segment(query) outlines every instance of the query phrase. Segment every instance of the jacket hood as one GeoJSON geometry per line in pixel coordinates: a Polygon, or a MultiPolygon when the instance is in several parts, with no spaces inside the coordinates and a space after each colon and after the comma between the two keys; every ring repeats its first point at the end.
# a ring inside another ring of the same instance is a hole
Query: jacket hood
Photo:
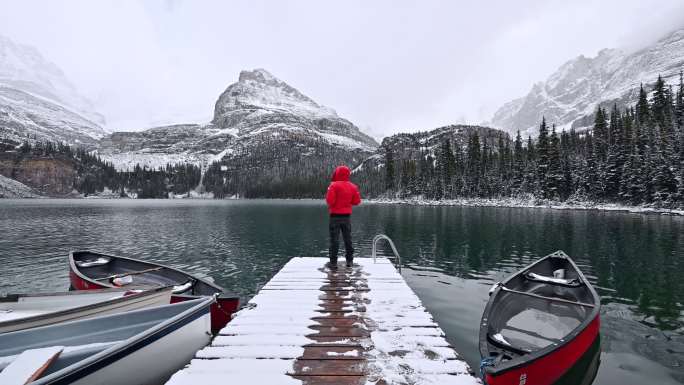
{"type": "Polygon", "coordinates": [[[350,176],[351,172],[349,168],[346,166],[338,166],[335,170],[332,176],[332,180],[333,182],[338,181],[349,181],[350,176]]]}

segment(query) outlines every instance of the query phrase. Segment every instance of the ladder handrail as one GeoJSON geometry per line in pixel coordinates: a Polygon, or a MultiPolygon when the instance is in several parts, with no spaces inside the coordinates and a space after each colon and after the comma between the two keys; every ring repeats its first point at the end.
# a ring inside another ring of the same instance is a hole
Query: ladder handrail
{"type": "Polygon", "coordinates": [[[384,239],[388,242],[392,250],[395,259],[397,259],[398,270],[401,275],[401,258],[393,242],[387,235],[383,234],[378,234],[373,238],[372,245],[372,254],[373,262],[376,263],[377,253],[377,242],[384,239]]]}

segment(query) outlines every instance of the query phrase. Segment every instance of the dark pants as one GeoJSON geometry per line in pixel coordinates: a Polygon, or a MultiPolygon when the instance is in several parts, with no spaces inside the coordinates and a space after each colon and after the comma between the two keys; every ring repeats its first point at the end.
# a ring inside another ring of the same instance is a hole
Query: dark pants
{"type": "Polygon", "coordinates": [[[339,246],[339,234],[342,233],[345,246],[345,257],[348,262],[353,262],[353,257],[354,249],[352,245],[351,232],[351,220],[350,216],[331,216],[329,224],[330,239],[329,256],[331,264],[337,264],[337,257],[339,246]]]}

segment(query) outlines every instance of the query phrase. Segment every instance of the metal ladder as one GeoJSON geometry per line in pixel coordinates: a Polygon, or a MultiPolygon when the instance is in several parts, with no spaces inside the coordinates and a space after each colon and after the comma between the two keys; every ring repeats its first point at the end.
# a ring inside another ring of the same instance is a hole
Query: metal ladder
{"type": "Polygon", "coordinates": [[[377,253],[377,242],[384,239],[388,242],[391,248],[394,255],[393,257],[386,257],[389,259],[396,259],[399,273],[401,274],[401,268],[402,264],[401,262],[401,258],[393,242],[387,235],[383,234],[378,234],[373,238],[372,245],[372,254],[373,262],[376,263],[377,253]]]}

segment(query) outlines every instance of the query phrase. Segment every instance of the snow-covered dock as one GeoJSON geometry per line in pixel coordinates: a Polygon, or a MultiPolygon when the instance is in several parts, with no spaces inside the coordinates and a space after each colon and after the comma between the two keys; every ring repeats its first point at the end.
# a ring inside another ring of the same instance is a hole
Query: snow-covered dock
{"type": "Polygon", "coordinates": [[[249,384],[445,384],[480,384],[479,380],[469,373],[469,368],[445,339],[442,331],[388,259],[356,258],[354,268],[344,268],[341,263],[337,271],[328,270],[324,258],[293,258],[283,267],[219,334],[210,345],[199,351],[188,366],[175,374],[167,384],[178,385],[205,385],[230,383],[249,384]]]}

